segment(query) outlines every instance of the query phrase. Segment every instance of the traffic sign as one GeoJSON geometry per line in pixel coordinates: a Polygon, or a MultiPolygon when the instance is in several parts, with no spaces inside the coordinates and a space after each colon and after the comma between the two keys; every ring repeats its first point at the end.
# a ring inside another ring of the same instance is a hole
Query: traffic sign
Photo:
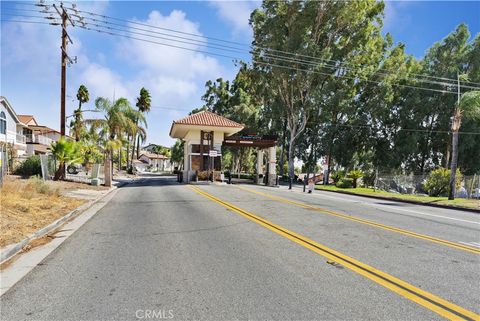
{"type": "Polygon", "coordinates": [[[217,151],[215,150],[210,150],[209,152],[209,156],[212,157],[217,157],[217,151]]]}

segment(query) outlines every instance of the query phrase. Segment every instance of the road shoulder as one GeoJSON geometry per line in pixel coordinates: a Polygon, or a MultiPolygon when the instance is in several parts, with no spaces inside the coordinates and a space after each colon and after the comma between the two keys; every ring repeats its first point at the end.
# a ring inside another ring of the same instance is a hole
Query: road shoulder
{"type": "Polygon", "coordinates": [[[66,239],[74,233],[109,202],[114,196],[119,189],[116,187],[92,202],[82,205],[85,210],[81,213],[75,216],[80,209],[76,209],[55,222],[44,228],[28,238],[10,247],[10,256],[5,255],[5,259],[2,263],[3,266],[0,271],[0,297],[4,294],[42,261],[46,257],[62,244],[66,239]],[[49,234],[51,241],[25,252],[20,250],[31,241],[38,239],[49,234]],[[16,247],[20,247],[15,251],[16,247]]]}

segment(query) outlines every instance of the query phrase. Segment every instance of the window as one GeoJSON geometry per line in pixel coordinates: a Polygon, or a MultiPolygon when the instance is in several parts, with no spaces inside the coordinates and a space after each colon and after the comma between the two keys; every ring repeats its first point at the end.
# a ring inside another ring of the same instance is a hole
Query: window
{"type": "Polygon", "coordinates": [[[7,125],[6,120],[6,116],[4,112],[2,110],[0,113],[0,134],[6,134],[6,129],[7,125]]]}

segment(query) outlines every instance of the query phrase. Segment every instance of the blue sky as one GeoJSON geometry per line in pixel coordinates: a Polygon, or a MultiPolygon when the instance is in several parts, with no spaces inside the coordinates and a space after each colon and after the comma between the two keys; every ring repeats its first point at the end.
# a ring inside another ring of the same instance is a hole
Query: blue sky
{"type": "MultiPolygon", "coordinates": [[[[71,114],[77,103],[74,99],[78,85],[85,84],[89,89],[92,100],[84,109],[93,109],[93,101],[96,96],[115,97],[125,96],[134,103],[134,99],[143,85],[152,92],[152,110],[148,115],[148,141],[169,146],[174,142],[168,137],[171,122],[186,115],[191,109],[201,106],[201,98],[206,80],[220,77],[232,79],[237,69],[230,59],[186,51],[69,27],[74,44],[69,47],[69,55],[78,57],[78,63],[68,68],[67,103],[67,115],[71,114]]],[[[39,123],[59,129],[60,73],[60,29],[54,26],[11,22],[8,20],[40,20],[32,17],[12,17],[11,14],[38,15],[34,12],[25,11],[37,9],[28,2],[19,2],[2,1],[1,42],[1,95],[6,96],[18,114],[33,114],[39,123]]],[[[248,18],[251,11],[259,5],[259,1],[180,1],[176,2],[164,1],[131,2],[127,1],[77,1],[78,9],[195,34],[199,40],[211,42],[206,36],[247,44],[251,42],[251,31],[248,25],[248,18]]],[[[480,2],[440,1],[390,1],[386,3],[384,32],[390,32],[396,42],[406,43],[406,51],[419,59],[433,43],[442,39],[460,23],[466,22],[473,36],[480,32],[480,2]]],[[[226,53],[247,60],[249,55],[226,53]]],[[[206,50],[200,46],[186,45],[195,49],[206,50]]],[[[96,117],[91,112],[87,117],[96,117]]]]}

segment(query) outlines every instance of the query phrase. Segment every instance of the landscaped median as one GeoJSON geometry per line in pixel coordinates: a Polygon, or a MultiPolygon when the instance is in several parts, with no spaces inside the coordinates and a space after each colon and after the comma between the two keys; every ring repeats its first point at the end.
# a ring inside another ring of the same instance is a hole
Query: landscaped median
{"type": "Polygon", "coordinates": [[[7,246],[21,241],[71,212],[82,205],[104,193],[109,189],[102,186],[92,186],[85,184],[60,181],[52,181],[44,182],[35,176],[29,179],[23,179],[13,176],[7,176],[0,193],[0,249],[4,249],[7,246]]]}
{"type": "Polygon", "coordinates": [[[450,200],[446,197],[433,197],[417,195],[394,193],[378,190],[374,190],[371,188],[340,188],[333,185],[316,185],[316,190],[322,190],[357,195],[371,197],[415,203],[419,203],[427,205],[447,206],[456,208],[460,208],[480,211],[480,200],[476,199],[471,199],[457,198],[454,200],[450,200]]]}

